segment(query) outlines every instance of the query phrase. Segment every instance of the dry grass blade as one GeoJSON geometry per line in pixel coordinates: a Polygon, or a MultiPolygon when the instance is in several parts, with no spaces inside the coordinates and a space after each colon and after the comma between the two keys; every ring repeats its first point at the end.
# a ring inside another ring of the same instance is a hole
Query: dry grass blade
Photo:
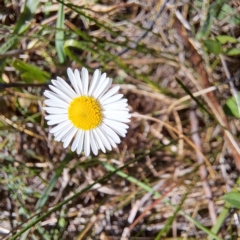
{"type": "MultiPolygon", "coordinates": [[[[199,171],[201,178],[206,197],[207,198],[209,202],[208,205],[210,216],[211,216],[212,224],[215,225],[217,217],[213,200],[213,195],[208,182],[207,177],[208,173],[202,157],[197,151],[196,154],[199,166],[200,164],[199,171]]],[[[202,146],[201,139],[199,135],[199,121],[198,121],[196,113],[194,109],[192,109],[190,113],[190,119],[192,135],[193,142],[194,142],[197,148],[201,151],[202,151],[202,146]]]]}
{"type": "Polygon", "coordinates": [[[215,178],[216,174],[216,173],[209,162],[209,161],[203,154],[199,148],[195,146],[195,145],[190,139],[180,132],[178,130],[167,123],[155,118],[149,116],[143,115],[137,113],[133,113],[132,116],[140,119],[145,119],[160,123],[165,127],[168,128],[177,134],[178,134],[179,137],[184,139],[186,143],[196,151],[202,157],[209,168],[210,174],[212,178],[215,178]]]}
{"type": "MultiPolygon", "coordinates": [[[[178,20],[177,19],[174,21],[174,25],[178,33],[181,37],[184,45],[188,50],[190,54],[189,60],[198,74],[202,84],[203,88],[209,88],[211,87],[211,83],[210,83],[208,74],[205,68],[202,57],[199,54],[195,48],[192,44],[187,35],[186,31],[178,20]]],[[[206,95],[208,99],[207,102],[212,111],[213,111],[215,116],[220,124],[223,128],[225,135],[228,140],[228,143],[231,149],[236,165],[240,171],[240,149],[230,130],[229,124],[225,115],[214,94],[214,92],[208,92],[206,95]]]]}
{"type": "Polygon", "coordinates": [[[4,122],[8,124],[17,130],[23,132],[28,135],[36,138],[40,140],[45,141],[44,137],[40,136],[40,135],[33,132],[29,130],[22,126],[20,126],[17,124],[13,122],[9,119],[4,116],[5,115],[0,114],[0,119],[4,122]]]}

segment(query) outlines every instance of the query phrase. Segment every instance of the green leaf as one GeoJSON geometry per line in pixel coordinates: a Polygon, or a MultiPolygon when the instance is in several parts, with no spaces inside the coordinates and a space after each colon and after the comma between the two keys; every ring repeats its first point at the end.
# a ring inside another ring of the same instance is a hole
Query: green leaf
{"type": "Polygon", "coordinates": [[[231,36],[225,35],[220,35],[215,38],[222,44],[226,44],[227,42],[232,43],[236,43],[239,41],[237,39],[231,36]]]}
{"type": "MultiPolygon", "coordinates": [[[[5,53],[6,52],[10,49],[13,48],[14,45],[18,42],[18,38],[15,36],[9,36],[8,40],[2,44],[1,43],[0,50],[0,55],[5,53]]],[[[6,63],[6,59],[8,58],[3,58],[1,59],[0,60],[0,71],[2,71],[6,63]]]]}
{"type": "Polygon", "coordinates": [[[210,40],[206,40],[203,42],[205,47],[206,47],[209,53],[219,54],[222,53],[222,47],[220,43],[214,40],[208,39],[210,40]]]}
{"type": "Polygon", "coordinates": [[[58,17],[57,20],[56,26],[58,30],[56,32],[55,39],[55,43],[58,56],[59,60],[60,63],[64,63],[66,59],[66,56],[63,48],[64,42],[64,20],[65,16],[64,11],[64,5],[61,3],[59,3],[58,17]]]}
{"type": "Polygon", "coordinates": [[[240,49],[238,48],[233,48],[229,49],[226,53],[226,55],[231,56],[233,56],[240,55],[240,49]]]}
{"type": "MultiPolygon", "coordinates": [[[[17,44],[19,40],[20,39],[16,36],[22,34],[27,30],[30,25],[30,21],[31,21],[38,7],[39,1],[37,0],[28,0],[24,2],[26,3],[25,4],[23,12],[21,13],[15,25],[13,32],[13,36],[8,37],[7,41],[0,46],[0,54],[3,54],[10,49],[14,48],[17,44]]],[[[4,59],[0,59],[0,71],[3,69],[7,58],[2,58],[4,59]]]]}
{"type": "Polygon", "coordinates": [[[15,36],[10,36],[6,42],[2,44],[1,43],[0,50],[0,54],[3,54],[11,48],[17,41],[17,37],[15,36]]]}
{"type": "MultiPolygon", "coordinates": [[[[223,109],[226,114],[226,115],[233,116],[237,118],[240,118],[240,117],[237,104],[236,100],[234,96],[231,97],[227,100],[225,106],[224,104],[223,109]]],[[[238,93],[238,98],[240,102],[240,93],[238,93]]]]}
{"type": "Polygon", "coordinates": [[[64,217],[60,217],[58,224],[60,228],[64,228],[65,227],[67,222],[66,221],[64,217]]]}
{"type": "Polygon", "coordinates": [[[198,40],[203,39],[207,39],[211,31],[213,23],[215,19],[218,15],[219,12],[222,8],[223,7],[226,0],[215,0],[209,7],[207,4],[208,9],[206,18],[203,23],[202,26],[196,35],[196,39],[198,40]]]}
{"type": "Polygon", "coordinates": [[[93,54],[93,55],[98,53],[94,48],[93,44],[89,43],[91,42],[83,41],[79,41],[71,39],[70,40],[66,40],[63,47],[65,53],[70,59],[74,60],[80,64],[85,67],[87,67],[86,63],[80,59],[79,54],[78,55],[74,53],[76,50],[81,50],[84,51],[84,50],[89,52],[93,54]],[[76,49],[75,51],[73,51],[74,47],[76,49]]]}
{"type": "Polygon", "coordinates": [[[30,25],[30,22],[34,15],[38,7],[39,3],[39,1],[37,0],[27,0],[25,4],[24,9],[19,18],[15,26],[14,33],[16,33],[21,34],[25,32],[30,25]]]}
{"type": "Polygon", "coordinates": [[[232,192],[225,194],[223,197],[223,199],[229,203],[236,208],[240,209],[240,192],[232,192]]]}
{"type": "Polygon", "coordinates": [[[236,24],[236,25],[240,24],[240,20],[239,15],[235,14],[234,16],[235,11],[232,7],[225,3],[222,8],[218,16],[218,19],[221,20],[222,20],[229,16],[233,16],[228,20],[229,25],[230,23],[232,24],[236,24]]]}
{"type": "Polygon", "coordinates": [[[22,80],[28,83],[34,83],[34,81],[36,81],[40,83],[48,82],[50,77],[50,74],[47,72],[42,70],[36,66],[31,64],[26,63],[20,60],[17,59],[13,61],[12,66],[19,71],[21,76],[22,80]]]}

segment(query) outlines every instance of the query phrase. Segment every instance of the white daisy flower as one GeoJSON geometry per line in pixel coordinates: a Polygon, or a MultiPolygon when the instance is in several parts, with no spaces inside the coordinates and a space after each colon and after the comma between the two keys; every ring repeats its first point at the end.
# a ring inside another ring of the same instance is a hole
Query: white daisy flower
{"type": "Polygon", "coordinates": [[[49,114],[45,117],[48,125],[56,125],[50,131],[55,137],[55,141],[62,141],[65,149],[72,141],[71,150],[80,154],[83,150],[86,156],[90,155],[90,148],[94,154],[97,155],[100,148],[105,154],[106,149],[110,150],[121,142],[119,136],[125,137],[128,127],[125,123],[130,121],[131,116],[127,107],[127,99],[123,98],[123,94],[116,94],[120,87],[116,86],[108,90],[112,83],[112,79],[108,78],[105,73],[101,74],[100,70],[95,70],[90,84],[89,81],[89,76],[87,68],[83,68],[81,72],[77,70],[73,71],[68,67],[67,72],[72,87],[65,81],[61,78],[57,76],[57,80],[52,80],[52,85],[48,85],[51,91],[47,90],[43,94],[49,99],[45,100],[46,107],[42,108],[49,114]]]}

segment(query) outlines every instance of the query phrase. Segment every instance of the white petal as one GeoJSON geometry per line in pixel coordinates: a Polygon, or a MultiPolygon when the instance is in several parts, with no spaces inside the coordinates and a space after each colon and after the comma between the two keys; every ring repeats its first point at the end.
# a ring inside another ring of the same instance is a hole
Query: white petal
{"type": "Polygon", "coordinates": [[[99,128],[102,133],[106,138],[107,140],[110,144],[112,146],[115,148],[117,146],[113,140],[107,133],[103,128],[100,128],[101,126],[99,128]]]}
{"type": "Polygon", "coordinates": [[[110,127],[114,129],[116,125],[117,126],[124,129],[126,128],[127,129],[130,127],[128,125],[120,122],[107,119],[105,119],[102,121],[110,127]]]}
{"type": "Polygon", "coordinates": [[[75,76],[71,68],[67,68],[67,73],[70,81],[74,89],[77,94],[77,95],[81,95],[81,93],[79,89],[76,81],[75,76]]]}
{"type": "Polygon", "coordinates": [[[104,135],[102,131],[98,128],[94,129],[101,140],[103,144],[107,149],[111,151],[112,149],[112,148],[108,140],[104,135]]]}
{"type": "Polygon", "coordinates": [[[88,94],[89,76],[88,71],[86,68],[82,68],[81,75],[83,87],[83,94],[86,95],[88,94]]]}
{"type": "Polygon", "coordinates": [[[100,85],[94,95],[95,98],[98,99],[100,97],[108,90],[112,83],[112,79],[108,78],[106,78],[106,79],[101,85],[101,87],[100,85]]]}
{"type": "Polygon", "coordinates": [[[68,103],[69,103],[73,100],[69,101],[65,99],[61,96],[51,91],[47,90],[45,90],[44,93],[45,96],[50,99],[56,101],[60,101],[58,100],[68,103]]]}
{"type": "Polygon", "coordinates": [[[64,148],[68,147],[68,146],[76,133],[78,129],[77,129],[75,126],[64,140],[63,138],[64,145],[63,146],[64,148]]]}
{"type": "Polygon", "coordinates": [[[102,101],[101,102],[102,106],[103,105],[115,102],[119,100],[123,97],[123,94],[117,94],[113,96],[102,101]]]}
{"type": "Polygon", "coordinates": [[[121,99],[113,103],[127,103],[128,101],[128,100],[124,98],[122,99],[121,99]]]}
{"type": "Polygon", "coordinates": [[[78,129],[77,133],[71,147],[71,150],[74,151],[76,150],[79,143],[79,140],[82,133],[82,130],[78,129]]]}
{"type": "Polygon", "coordinates": [[[99,80],[101,76],[101,74],[100,70],[96,69],[98,70],[95,70],[93,75],[89,90],[88,95],[91,96],[93,91],[95,88],[95,87],[99,80]]]}
{"type": "Polygon", "coordinates": [[[118,146],[116,144],[110,136],[105,136],[109,139],[108,140],[113,148],[116,148],[118,146]]]}
{"type": "Polygon", "coordinates": [[[129,113],[129,109],[125,107],[119,108],[117,106],[117,108],[113,106],[110,108],[105,108],[105,106],[102,106],[102,111],[106,112],[110,112],[109,113],[113,111],[117,111],[129,113]]]}
{"type": "Polygon", "coordinates": [[[66,83],[66,81],[59,77],[57,77],[57,81],[55,82],[59,89],[63,91],[69,96],[71,96],[71,98],[73,98],[77,97],[76,91],[75,93],[74,91],[70,86],[70,85],[66,83]]]}
{"type": "Polygon", "coordinates": [[[83,95],[83,88],[82,81],[80,75],[79,70],[75,69],[74,73],[76,82],[79,90],[80,94],[83,95]]]}
{"type": "MultiPolygon", "coordinates": [[[[62,78],[58,77],[57,76],[57,80],[51,80],[52,84],[52,85],[49,86],[51,90],[51,87],[53,87],[57,89],[63,93],[67,96],[71,98],[71,99],[77,96],[74,95],[74,94],[67,90],[65,86],[61,83],[60,79],[62,78]]],[[[63,78],[62,81],[64,81],[63,78]]],[[[73,92],[73,89],[72,91],[73,92]]]]}
{"type": "Polygon", "coordinates": [[[109,114],[105,114],[105,118],[108,119],[117,121],[122,122],[130,122],[131,115],[129,114],[122,115],[118,116],[110,114],[108,115],[109,114]]]}
{"type": "Polygon", "coordinates": [[[121,110],[119,111],[124,110],[129,108],[127,108],[128,104],[127,103],[123,103],[113,102],[115,103],[104,105],[103,108],[105,110],[109,110],[107,109],[112,110],[112,109],[115,110],[121,110]]]}
{"type": "Polygon", "coordinates": [[[50,107],[43,107],[42,109],[51,114],[67,114],[68,112],[69,111],[65,108],[50,107]]]}
{"type": "Polygon", "coordinates": [[[98,127],[107,134],[115,143],[119,144],[121,141],[119,137],[113,130],[103,123],[102,122],[101,126],[98,127]]]}
{"type": "Polygon", "coordinates": [[[58,124],[64,121],[68,120],[68,117],[64,118],[60,118],[48,121],[47,124],[49,125],[53,125],[58,124]]]}
{"type": "Polygon", "coordinates": [[[124,132],[122,129],[115,128],[114,131],[119,135],[122,137],[125,137],[126,135],[126,131],[127,133],[126,129],[124,132]]]}
{"type": "Polygon", "coordinates": [[[96,129],[92,130],[93,135],[95,139],[98,144],[98,145],[103,152],[104,152],[105,154],[106,150],[104,146],[103,143],[100,138],[96,131],[94,130],[96,129]]]}
{"type": "Polygon", "coordinates": [[[106,78],[106,73],[103,73],[100,77],[99,82],[98,80],[93,90],[92,95],[92,96],[96,96],[95,95],[98,91],[99,87],[101,87],[101,86],[104,82],[106,78]]]}
{"type": "Polygon", "coordinates": [[[115,132],[122,137],[125,137],[127,132],[127,130],[123,128],[117,127],[119,126],[114,126],[114,128],[112,128],[114,131],[115,132]]]}
{"type": "Polygon", "coordinates": [[[68,114],[56,114],[52,115],[49,115],[45,116],[45,119],[48,120],[63,119],[68,118],[68,114]]]}
{"type": "MultiPolygon", "coordinates": [[[[108,124],[106,123],[112,130],[122,137],[125,137],[127,132],[128,131],[124,128],[117,125],[119,122],[113,121],[116,123],[114,124],[108,124]]],[[[121,123],[119,123],[127,126],[127,128],[129,127],[125,124],[121,123]]],[[[105,121],[103,122],[106,122],[106,118],[105,121]]],[[[107,120],[110,121],[112,120],[107,120]]]]}
{"type": "Polygon", "coordinates": [[[118,93],[118,91],[120,88],[120,86],[116,86],[111,89],[109,91],[99,98],[101,102],[102,101],[103,101],[108,98],[115,94],[117,91],[118,93]]]}
{"type": "Polygon", "coordinates": [[[107,85],[103,90],[99,96],[99,98],[103,96],[109,89],[112,84],[112,80],[110,77],[108,84],[107,85]]]}
{"type": "Polygon", "coordinates": [[[65,127],[66,128],[60,130],[54,134],[55,138],[56,141],[60,141],[71,132],[71,131],[74,126],[73,126],[69,124],[69,125],[65,127]]]}
{"type": "Polygon", "coordinates": [[[67,108],[69,107],[69,104],[60,100],[59,99],[55,101],[55,100],[48,99],[44,101],[45,105],[52,107],[67,108]]]}
{"type": "Polygon", "coordinates": [[[84,147],[84,150],[85,156],[89,156],[90,152],[90,134],[88,129],[87,131],[85,131],[84,147]]]}
{"type": "Polygon", "coordinates": [[[107,110],[103,111],[103,114],[106,115],[106,116],[111,114],[112,115],[118,115],[119,117],[119,118],[123,115],[125,115],[129,113],[129,111],[126,107],[126,109],[120,111],[118,110],[107,110]]]}
{"type": "Polygon", "coordinates": [[[93,154],[96,155],[98,154],[98,149],[97,145],[95,141],[95,139],[93,135],[92,131],[88,131],[90,132],[90,143],[93,154]]]}
{"type": "Polygon", "coordinates": [[[49,85],[49,87],[50,89],[61,97],[65,99],[66,101],[71,102],[72,100],[72,98],[64,93],[65,92],[61,91],[57,88],[51,85],[49,85]]]}
{"type": "Polygon", "coordinates": [[[56,126],[50,130],[50,133],[55,133],[59,131],[60,130],[64,129],[66,126],[71,125],[72,125],[69,120],[67,120],[63,122],[56,126]]]}
{"type": "Polygon", "coordinates": [[[80,154],[82,152],[85,135],[85,132],[81,130],[80,138],[79,139],[77,149],[77,153],[80,154]]]}

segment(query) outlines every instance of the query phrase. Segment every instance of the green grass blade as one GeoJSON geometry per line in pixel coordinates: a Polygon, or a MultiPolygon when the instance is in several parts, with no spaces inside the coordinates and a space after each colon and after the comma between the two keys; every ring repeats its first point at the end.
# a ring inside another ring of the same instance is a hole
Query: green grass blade
{"type": "MultiPolygon", "coordinates": [[[[118,175],[123,178],[124,178],[140,187],[146,191],[153,194],[157,197],[161,197],[162,195],[144,183],[131,176],[128,175],[121,171],[117,171],[117,175],[118,175]]],[[[102,164],[107,170],[112,172],[117,170],[116,168],[111,165],[104,162],[102,164]]],[[[164,201],[163,199],[163,202],[167,202],[166,198],[164,201]]]]}
{"type": "MultiPolygon", "coordinates": [[[[70,154],[68,154],[57,169],[49,183],[49,184],[45,189],[41,197],[38,201],[36,205],[36,213],[40,213],[40,212],[42,208],[46,203],[48,199],[58,180],[58,179],[61,175],[63,170],[66,165],[72,158],[72,153],[70,154]]],[[[49,236],[45,233],[41,226],[38,225],[36,226],[39,233],[41,233],[41,234],[45,240],[50,240],[49,236]]],[[[22,233],[21,240],[23,240],[27,239],[30,229],[29,227],[23,234],[22,233]]],[[[31,221],[33,221],[37,218],[35,217],[37,216],[33,217],[31,221]]]]}
{"type": "Polygon", "coordinates": [[[19,18],[16,24],[14,29],[14,33],[18,34],[22,34],[23,33],[29,28],[30,24],[30,22],[34,16],[35,13],[38,7],[39,3],[39,1],[37,0],[27,0],[25,4],[24,9],[19,18]]]}
{"type": "Polygon", "coordinates": [[[212,115],[208,112],[208,111],[198,99],[194,96],[193,95],[189,89],[177,78],[174,79],[177,81],[177,82],[188,95],[193,99],[200,108],[201,109],[205,112],[210,116],[212,115]]]}
{"type": "MultiPolygon", "coordinates": [[[[110,173],[106,174],[101,178],[93,183],[87,186],[83,189],[67,199],[66,199],[58,204],[47,212],[38,217],[33,219],[24,227],[18,232],[8,239],[10,240],[14,240],[16,239],[29,229],[34,226],[52,213],[56,211],[60,208],[74,199],[81,194],[89,190],[95,185],[98,183],[103,183],[115,174],[119,174],[120,171],[120,176],[121,176],[129,180],[129,176],[122,172],[121,170],[135,162],[136,162],[152,153],[164,148],[166,146],[159,145],[159,146],[155,148],[155,149],[144,154],[130,161],[123,166],[118,169],[117,169],[110,165],[106,165],[104,166],[108,166],[110,173]]],[[[191,222],[200,229],[202,230],[210,236],[211,236],[218,240],[222,240],[218,236],[214,234],[209,230],[203,226],[198,222],[190,216],[185,213],[184,211],[180,210],[180,212],[185,218],[191,222]]],[[[161,197],[161,194],[155,191],[150,187],[143,183],[132,177],[130,177],[131,180],[140,186],[142,186],[147,192],[151,192],[157,197],[161,197]]],[[[177,207],[173,205],[166,198],[162,200],[175,208],[177,207]]]]}
{"type": "MultiPolygon", "coordinates": [[[[30,22],[34,16],[39,4],[39,1],[37,0],[27,0],[25,3],[24,9],[15,25],[13,32],[13,35],[9,37],[5,43],[0,46],[0,55],[11,49],[18,43],[19,37],[15,36],[18,35],[20,35],[24,33],[29,27],[30,26],[30,22]]],[[[0,59],[0,70],[2,70],[6,62],[6,58],[2,58],[4,59],[0,59]]]]}
{"type": "Polygon", "coordinates": [[[59,3],[59,7],[57,21],[56,25],[57,29],[55,37],[55,43],[58,56],[59,60],[60,63],[64,63],[66,59],[66,56],[63,48],[64,42],[64,21],[65,17],[64,10],[64,5],[61,3],[59,3]]]}
{"type": "Polygon", "coordinates": [[[206,18],[202,26],[198,32],[196,36],[197,41],[198,40],[203,39],[207,39],[211,31],[211,30],[213,23],[213,22],[218,15],[221,9],[226,1],[227,0],[218,0],[216,1],[215,1],[209,6],[206,18]]]}
{"type": "MultiPolygon", "coordinates": [[[[161,197],[162,195],[154,190],[152,188],[132,177],[119,170],[119,171],[111,165],[110,165],[106,163],[102,163],[105,168],[110,171],[114,172],[121,177],[122,177],[135,184],[140,187],[146,191],[151,193],[155,196],[157,197],[161,197]]],[[[208,229],[206,228],[197,221],[187,214],[182,210],[179,210],[179,211],[184,217],[210,236],[211,236],[218,240],[221,240],[221,238],[220,238],[208,229]]],[[[165,198],[165,199],[161,200],[165,203],[169,205],[175,209],[178,207],[174,205],[170,202],[170,201],[165,198]]]]}
{"type": "Polygon", "coordinates": [[[10,49],[11,49],[11,48],[16,42],[18,38],[15,36],[10,36],[7,41],[0,46],[0,55],[5,53],[6,52],[10,49]]]}
{"type": "Polygon", "coordinates": [[[175,209],[173,214],[166,222],[166,223],[164,227],[158,234],[154,240],[158,240],[161,239],[162,236],[166,237],[166,236],[170,230],[172,225],[173,221],[175,218],[178,212],[180,211],[183,204],[188,194],[185,194],[180,203],[175,209]]]}
{"type": "MultiPolygon", "coordinates": [[[[221,209],[221,213],[219,215],[215,224],[211,229],[211,230],[214,234],[218,234],[218,233],[224,222],[226,218],[229,214],[230,209],[231,205],[230,203],[226,203],[222,210],[221,209]]],[[[215,238],[213,236],[209,236],[208,239],[209,240],[214,240],[215,238]]]]}
{"type": "Polygon", "coordinates": [[[52,191],[56,184],[58,180],[61,175],[63,170],[67,164],[72,158],[73,154],[71,153],[69,153],[61,163],[59,167],[56,170],[53,176],[50,181],[48,186],[44,191],[41,198],[39,199],[37,203],[36,208],[38,211],[43,207],[48,199],[49,195],[52,191]]]}
{"type": "Polygon", "coordinates": [[[126,167],[135,162],[136,162],[150,154],[164,148],[166,146],[160,145],[153,150],[147,153],[143,154],[136,158],[135,158],[127,163],[121,168],[107,174],[98,180],[82,189],[82,190],[76,193],[72,196],[65,200],[61,202],[51,209],[45,213],[38,217],[36,216],[33,217],[29,223],[18,232],[9,238],[9,240],[14,240],[16,239],[27,231],[29,231],[30,228],[36,225],[42,220],[48,216],[52,213],[56,211],[60,208],[74,199],[83,193],[89,190],[95,185],[98,183],[102,183],[107,180],[118,171],[126,167]]]}
{"type": "Polygon", "coordinates": [[[80,57],[75,55],[71,48],[74,48],[91,52],[93,54],[97,54],[97,51],[94,50],[93,45],[91,45],[91,43],[83,41],[80,41],[82,42],[76,40],[70,39],[71,40],[66,40],[63,46],[64,51],[67,56],[71,59],[76,61],[77,62],[81,65],[85,67],[88,67],[87,64],[82,61],[80,57]]]}

